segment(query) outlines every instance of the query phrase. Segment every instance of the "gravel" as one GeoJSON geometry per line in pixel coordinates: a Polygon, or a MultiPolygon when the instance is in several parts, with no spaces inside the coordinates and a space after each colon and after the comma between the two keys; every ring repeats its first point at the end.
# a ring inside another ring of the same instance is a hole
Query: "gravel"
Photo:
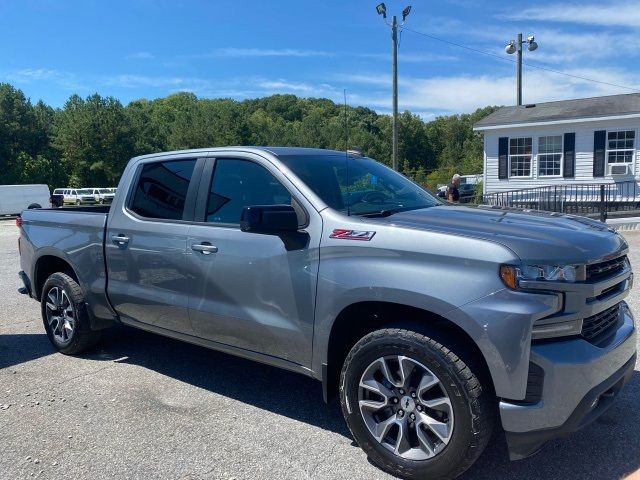
{"type": "MultiPolygon", "coordinates": [[[[4,294],[0,316],[0,470],[2,478],[102,478],[267,479],[378,479],[391,478],[372,465],[353,441],[343,421],[337,402],[323,404],[320,383],[299,375],[136,330],[121,328],[110,329],[97,350],[75,358],[55,353],[44,332],[37,302],[17,293],[19,262],[17,251],[17,232],[13,221],[0,221],[0,286],[4,294]]],[[[464,479],[619,478],[640,468],[640,411],[637,407],[640,393],[640,369],[637,365],[635,375],[608,413],[580,433],[552,443],[538,455],[522,461],[509,462],[503,437],[497,433],[479,461],[464,475],[464,479]]],[[[640,272],[640,232],[624,232],[631,246],[631,261],[640,272]]],[[[633,310],[640,315],[639,283],[628,298],[633,310]]]]}

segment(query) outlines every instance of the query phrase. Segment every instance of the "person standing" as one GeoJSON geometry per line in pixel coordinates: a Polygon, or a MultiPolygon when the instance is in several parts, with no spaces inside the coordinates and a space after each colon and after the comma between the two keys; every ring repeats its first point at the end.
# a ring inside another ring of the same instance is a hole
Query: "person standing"
{"type": "Polygon", "coordinates": [[[450,202],[455,203],[459,202],[460,195],[459,190],[460,181],[461,179],[459,174],[454,174],[451,181],[451,184],[448,186],[446,194],[446,200],[450,202]]]}

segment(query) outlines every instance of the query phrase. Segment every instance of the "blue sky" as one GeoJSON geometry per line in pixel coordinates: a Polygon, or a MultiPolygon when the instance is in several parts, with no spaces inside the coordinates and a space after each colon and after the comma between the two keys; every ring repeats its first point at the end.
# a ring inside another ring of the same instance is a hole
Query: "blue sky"
{"type": "MultiPolygon", "coordinates": [[[[154,98],[178,91],[190,91],[202,97],[254,98],[280,92],[341,101],[345,87],[349,104],[364,105],[386,114],[390,109],[390,31],[375,12],[376,1],[228,0],[0,0],[0,52],[0,80],[21,88],[33,101],[41,100],[60,107],[72,93],[112,95],[125,103],[138,98],[154,98]]],[[[400,13],[406,4],[413,4],[406,28],[498,55],[501,59],[471,52],[406,30],[402,34],[399,54],[400,110],[409,109],[427,119],[440,114],[467,112],[489,104],[513,104],[515,96],[514,65],[503,47],[518,32],[535,35],[540,49],[525,53],[525,62],[579,76],[640,89],[640,1],[551,1],[521,2],[453,0],[443,1],[386,1],[389,14],[400,13]]],[[[524,101],[528,103],[634,91],[564,76],[524,66],[524,101]]]]}

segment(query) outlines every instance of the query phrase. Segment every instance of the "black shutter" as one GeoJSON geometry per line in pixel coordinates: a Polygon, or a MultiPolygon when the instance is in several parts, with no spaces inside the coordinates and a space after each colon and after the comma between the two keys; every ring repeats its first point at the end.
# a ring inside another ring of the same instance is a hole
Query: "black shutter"
{"type": "Polygon", "coordinates": [[[575,177],[575,133],[565,133],[564,136],[563,149],[564,167],[563,174],[564,178],[571,178],[575,177]]]}
{"type": "Polygon", "coordinates": [[[508,153],[509,141],[508,137],[499,137],[499,146],[498,169],[498,179],[508,179],[508,153]]]}
{"type": "Polygon", "coordinates": [[[604,177],[605,173],[605,153],[606,135],[606,131],[603,130],[599,131],[594,131],[594,142],[593,165],[593,177],[604,177]]]}

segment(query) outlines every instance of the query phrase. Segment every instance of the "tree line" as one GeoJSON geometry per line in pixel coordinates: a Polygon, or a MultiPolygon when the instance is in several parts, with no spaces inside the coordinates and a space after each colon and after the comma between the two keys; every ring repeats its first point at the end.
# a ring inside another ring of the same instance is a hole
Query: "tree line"
{"type": "MultiPolygon", "coordinates": [[[[388,164],[391,160],[391,118],[368,108],[344,106],[327,99],[307,98],[279,94],[263,98],[238,101],[230,99],[205,99],[183,92],[152,100],[140,99],[124,105],[117,99],[96,94],[83,98],[73,94],[61,108],[53,108],[40,101],[34,104],[18,89],[6,83],[0,85],[0,184],[47,183],[50,187],[115,186],[128,160],[135,155],[171,150],[228,145],[273,145],[314,147],[343,150],[358,145],[366,155],[388,164]]],[[[447,183],[452,173],[470,174],[482,172],[483,154],[482,138],[471,130],[474,123],[497,108],[487,106],[469,114],[442,116],[427,122],[406,110],[399,118],[399,155],[401,171],[432,189],[439,183],[447,183]]]]}

